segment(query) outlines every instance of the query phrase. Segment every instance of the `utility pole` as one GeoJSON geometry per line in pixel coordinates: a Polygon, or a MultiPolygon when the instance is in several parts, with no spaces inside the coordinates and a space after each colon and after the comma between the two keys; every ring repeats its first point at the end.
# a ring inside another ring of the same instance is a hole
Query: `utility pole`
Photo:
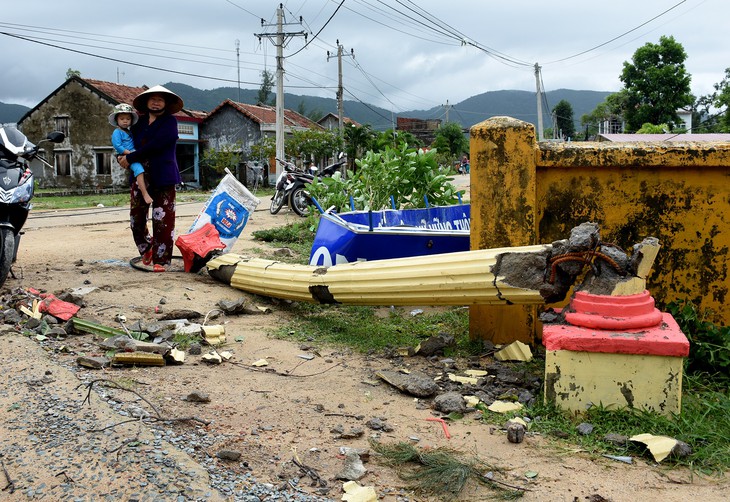
{"type": "Polygon", "coordinates": [[[536,91],[537,101],[537,117],[538,141],[543,141],[543,128],[542,105],[542,96],[541,79],[540,74],[541,68],[538,63],[535,63],[534,67],[535,69],[536,85],[537,93],[536,91]]]}
{"type": "MultiPolygon", "coordinates": [[[[342,66],[343,46],[336,40],[337,47],[338,73],[338,89],[337,93],[338,107],[338,119],[339,135],[341,139],[344,135],[344,120],[343,97],[343,80],[342,82],[343,75],[342,66]]],[[[327,61],[329,61],[331,57],[336,57],[332,55],[327,50],[327,61]]],[[[351,49],[350,55],[354,60],[354,49],[351,49]]]]}
{"type": "Polygon", "coordinates": [[[235,41],[237,61],[237,85],[238,83],[237,101],[239,102],[241,101],[240,94],[240,42],[237,38],[235,41]]]}
{"type": "Polygon", "coordinates": [[[124,76],[125,74],[124,72],[120,72],[119,67],[117,67],[117,72],[116,70],[117,78],[117,84],[120,84],[120,76],[124,76]]]}
{"type": "Polygon", "coordinates": [[[444,106],[445,110],[445,122],[448,123],[449,121],[449,111],[452,106],[453,105],[449,105],[449,102],[447,98],[446,104],[441,106],[444,106]]]}
{"type": "MultiPolygon", "coordinates": [[[[285,23],[284,16],[283,4],[280,3],[277,12],[276,33],[261,33],[256,35],[260,41],[262,37],[266,37],[273,41],[277,49],[276,64],[277,68],[276,117],[276,157],[285,160],[284,141],[284,88],[283,84],[284,74],[284,62],[283,49],[286,42],[290,39],[296,36],[304,36],[306,41],[307,33],[303,31],[295,32],[283,32],[284,25],[294,23],[285,23]]],[[[283,170],[282,166],[276,163],[276,173],[277,179],[283,170]]],[[[264,19],[260,19],[262,27],[271,26],[266,24],[264,19]]],[[[300,17],[298,25],[302,23],[302,18],[300,17]]]]}

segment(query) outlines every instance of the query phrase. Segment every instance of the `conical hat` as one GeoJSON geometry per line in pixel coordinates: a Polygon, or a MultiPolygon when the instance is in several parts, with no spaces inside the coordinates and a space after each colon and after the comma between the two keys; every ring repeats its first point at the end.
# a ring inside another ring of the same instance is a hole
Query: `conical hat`
{"type": "Polygon", "coordinates": [[[133,101],[134,107],[141,112],[148,112],[147,101],[150,95],[159,94],[163,96],[166,102],[166,111],[171,114],[179,112],[183,107],[183,100],[177,95],[171,91],[160,85],[156,85],[139,94],[133,101]]]}

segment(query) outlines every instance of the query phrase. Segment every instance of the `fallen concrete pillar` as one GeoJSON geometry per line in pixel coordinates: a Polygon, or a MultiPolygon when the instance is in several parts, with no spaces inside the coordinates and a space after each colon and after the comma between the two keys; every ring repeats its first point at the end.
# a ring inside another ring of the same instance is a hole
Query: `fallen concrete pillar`
{"type": "Polygon", "coordinates": [[[342,264],[328,267],[288,264],[276,261],[226,254],[207,262],[208,271],[211,276],[234,287],[251,293],[285,299],[325,304],[338,303],[357,305],[429,305],[542,304],[563,300],[577,278],[589,266],[593,269],[589,276],[597,278],[594,282],[596,288],[633,280],[636,266],[626,254],[614,248],[604,252],[600,250],[600,238],[597,224],[585,223],[573,229],[570,238],[543,245],[481,250],[388,260],[368,261],[342,264]]]}

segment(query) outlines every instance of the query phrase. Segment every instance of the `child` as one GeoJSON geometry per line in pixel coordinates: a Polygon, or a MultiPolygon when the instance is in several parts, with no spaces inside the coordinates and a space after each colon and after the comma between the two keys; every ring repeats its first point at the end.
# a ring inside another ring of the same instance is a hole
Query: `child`
{"type": "MultiPolygon", "coordinates": [[[[118,155],[125,155],[134,151],[133,139],[129,129],[133,125],[138,121],[138,116],[131,105],[127,104],[120,104],[115,106],[113,111],[109,116],[109,123],[116,127],[111,137],[112,144],[118,155]]],[[[150,205],[153,201],[147,190],[144,174],[144,167],[139,163],[136,162],[129,165],[136,179],[137,184],[145,202],[150,205]]]]}

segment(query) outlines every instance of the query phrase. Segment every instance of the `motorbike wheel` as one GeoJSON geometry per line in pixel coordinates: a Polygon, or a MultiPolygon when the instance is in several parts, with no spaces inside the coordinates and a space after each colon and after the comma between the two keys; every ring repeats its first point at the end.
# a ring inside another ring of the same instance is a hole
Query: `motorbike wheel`
{"type": "Polygon", "coordinates": [[[270,211],[271,214],[277,214],[284,205],[285,197],[284,191],[280,190],[277,190],[271,200],[270,211]]]}
{"type": "Polygon", "coordinates": [[[300,187],[294,190],[290,195],[290,206],[293,211],[298,215],[302,217],[307,217],[311,211],[311,207],[309,197],[304,188],[300,187]]]}
{"type": "Polygon", "coordinates": [[[10,270],[15,253],[15,243],[16,241],[14,232],[7,228],[2,228],[0,231],[0,286],[2,286],[7,278],[8,274],[10,270]]]}

